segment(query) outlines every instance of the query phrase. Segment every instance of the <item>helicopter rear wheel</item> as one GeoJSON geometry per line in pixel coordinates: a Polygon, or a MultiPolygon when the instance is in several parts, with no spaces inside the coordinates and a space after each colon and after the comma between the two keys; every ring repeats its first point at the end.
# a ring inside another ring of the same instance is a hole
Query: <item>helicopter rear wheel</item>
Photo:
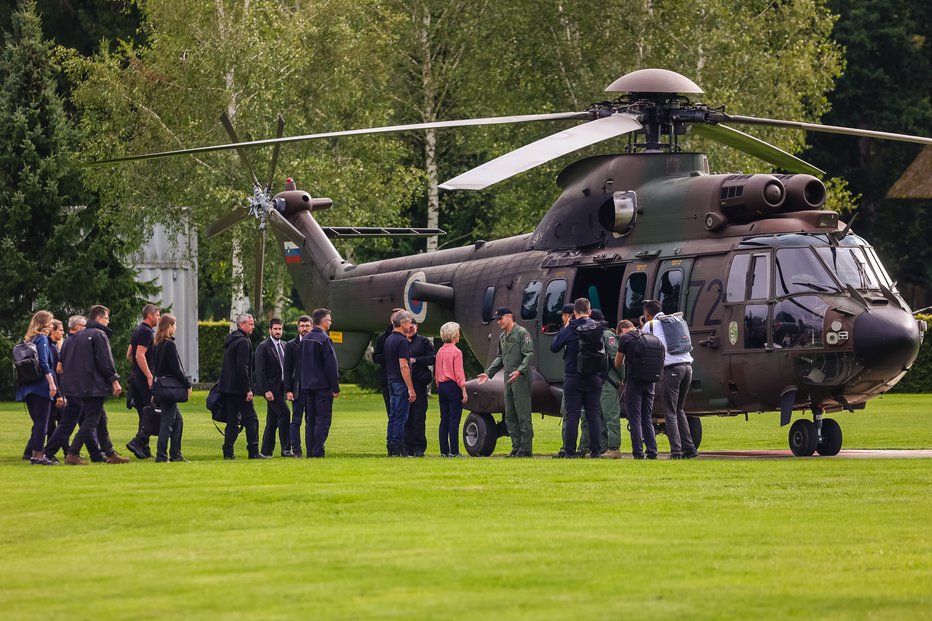
{"type": "Polygon", "coordinates": [[[821,439],[816,448],[817,452],[823,456],[833,456],[839,454],[842,444],[843,436],[841,428],[837,421],[833,419],[827,418],[822,420],[821,439]]]}
{"type": "Polygon", "coordinates": [[[792,452],[795,456],[812,456],[816,449],[818,444],[818,439],[815,426],[813,422],[805,419],[798,419],[792,425],[789,431],[789,445],[792,452]]]}
{"type": "Polygon", "coordinates": [[[481,456],[486,457],[493,453],[496,445],[498,434],[497,426],[491,414],[471,412],[467,417],[463,425],[462,438],[466,452],[473,457],[481,456]]]}
{"type": "Polygon", "coordinates": [[[687,416],[687,420],[690,432],[695,449],[698,450],[701,444],[703,431],[702,428],[702,423],[700,418],[696,416],[687,416]]]}

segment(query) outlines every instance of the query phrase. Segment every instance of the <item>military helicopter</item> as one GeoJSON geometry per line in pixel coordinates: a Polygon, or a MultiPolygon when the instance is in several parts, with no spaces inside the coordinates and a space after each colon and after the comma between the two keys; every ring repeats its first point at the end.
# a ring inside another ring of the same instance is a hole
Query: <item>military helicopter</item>
{"type": "MultiPolygon", "coordinates": [[[[929,144],[932,139],[884,132],[735,115],[687,99],[703,91],[687,77],[662,69],[641,69],[618,78],[606,91],[624,93],[612,101],[595,104],[585,111],[436,122],[285,137],[281,120],[276,138],[241,142],[224,118],[232,143],[112,159],[105,163],[236,148],[255,184],[250,204],[212,224],[207,233],[216,235],[250,216],[258,220],[260,249],[269,223],[304,307],[324,306],[334,310],[333,338],[342,367],[355,367],[396,306],[411,310],[426,333],[436,334],[445,321],[459,321],[468,345],[482,362],[494,357],[498,334],[491,321],[494,307],[509,305],[536,340],[532,390],[533,412],[560,417],[562,362],[548,347],[558,330],[563,303],[587,296],[612,325],[621,318],[637,320],[644,298],[658,299],[665,313],[683,312],[694,343],[694,374],[686,408],[697,446],[701,440],[701,417],[780,411],[782,426],[790,423],[793,412],[811,411],[812,419],[798,418],[789,429],[789,447],[796,456],[837,455],[843,443],[840,425],[824,413],[858,409],[899,382],[915,359],[927,325],[916,320],[871,246],[824,206],[827,194],[818,168],[730,125],[763,125],[929,144]],[[288,142],[396,131],[569,119],[585,122],[520,148],[441,184],[447,190],[479,190],[548,161],[609,138],[626,136],[624,153],[589,157],[568,165],[556,179],[562,192],[532,233],[457,248],[354,265],[340,255],[329,238],[381,235],[434,235],[443,231],[428,229],[378,229],[321,226],[317,213],[333,203],[297,189],[289,178],[285,191],[272,195],[271,188],[280,145],[288,142]],[[711,174],[706,154],[682,150],[679,141],[689,130],[762,159],[787,174],[711,174]],[[260,184],[246,154],[247,147],[275,145],[267,185],[260,184]]],[[[489,456],[506,428],[492,416],[505,410],[501,376],[481,386],[471,380],[462,438],[472,456],[489,456]]],[[[261,260],[255,290],[261,291],[261,260]]],[[[662,412],[654,411],[662,431],[662,412]]]]}

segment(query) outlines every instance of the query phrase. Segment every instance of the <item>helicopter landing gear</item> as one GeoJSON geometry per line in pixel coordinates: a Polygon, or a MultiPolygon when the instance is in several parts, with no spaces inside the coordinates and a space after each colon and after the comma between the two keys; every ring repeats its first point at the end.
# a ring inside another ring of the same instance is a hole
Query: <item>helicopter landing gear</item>
{"type": "Polygon", "coordinates": [[[818,438],[816,426],[812,421],[801,419],[797,419],[792,425],[789,431],[789,445],[792,452],[795,456],[812,456],[818,445],[818,438]]]}
{"type": "Polygon", "coordinates": [[[702,440],[702,432],[703,434],[701,419],[697,416],[687,416],[687,420],[694,447],[698,451],[702,440]]]}
{"type": "Polygon", "coordinates": [[[486,457],[493,453],[497,442],[498,432],[498,427],[491,414],[471,412],[466,418],[463,426],[462,439],[466,452],[471,456],[475,457],[479,456],[486,457]]]}
{"type": "Polygon", "coordinates": [[[842,445],[843,435],[840,425],[833,419],[829,418],[822,421],[821,438],[815,450],[822,456],[833,456],[838,454],[842,445]]]}

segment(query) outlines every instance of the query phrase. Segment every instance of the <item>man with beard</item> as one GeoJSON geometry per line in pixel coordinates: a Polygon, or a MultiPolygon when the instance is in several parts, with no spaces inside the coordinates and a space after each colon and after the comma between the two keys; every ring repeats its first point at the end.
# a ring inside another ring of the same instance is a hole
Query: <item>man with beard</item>
{"type": "Polygon", "coordinates": [[[301,422],[305,412],[304,401],[301,397],[300,376],[300,342],[312,330],[312,318],[306,314],[298,318],[298,336],[285,344],[285,374],[284,383],[286,395],[286,400],[292,403],[292,414],[290,426],[290,446],[287,450],[291,452],[293,457],[299,458],[303,456],[301,438],[301,422]]]}

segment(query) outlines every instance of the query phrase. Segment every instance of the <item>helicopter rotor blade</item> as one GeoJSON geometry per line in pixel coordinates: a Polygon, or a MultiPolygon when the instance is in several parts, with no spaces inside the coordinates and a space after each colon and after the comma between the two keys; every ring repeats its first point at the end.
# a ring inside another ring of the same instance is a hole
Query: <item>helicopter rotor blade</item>
{"type": "Polygon", "coordinates": [[[722,114],[721,121],[736,124],[742,124],[792,128],[824,133],[830,133],[887,140],[915,143],[919,144],[932,145],[932,138],[903,134],[821,124],[743,116],[722,114]]]}
{"type": "MultiPolygon", "coordinates": [[[[244,149],[240,148],[236,148],[237,153],[241,161],[246,168],[255,187],[261,187],[254,169],[244,149]]],[[[220,116],[220,120],[231,140],[235,143],[240,143],[238,137],[225,110],[220,116]]]]}
{"type": "Polygon", "coordinates": [[[633,114],[621,113],[592,121],[546,137],[517,149],[470,170],[440,185],[440,188],[451,190],[456,189],[481,190],[491,185],[545,163],[566,154],[605,140],[641,129],[642,125],[633,114]]]}
{"type": "Polygon", "coordinates": [[[280,234],[290,241],[296,244],[299,248],[304,246],[305,240],[305,236],[280,213],[273,209],[268,211],[267,220],[280,234]]]}
{"type": "Polygon", "coordinates": [[[258,235],[256,241],[256,250],[255,265],[256,269],[255,278],[255,288],[253,292],[253,308],[257,319],[262,316],[263,287],[266,238],[266,230],[261,230],[258,235]]]}
{"type": "MultiPolygon", "coordinates": [[[[274,181],[274,175],[281,148],[281,143],[275,143],[269,169],[267,187],[270,192],[274,181]]],[[[280,114],[277,119],[277,127],[276,138],[279,139],[283,137],[284,133],[285,122],[280,114]]]]}
{"type": "Polygon", "coordinates": [[[177,155],[209,152],[235,149],[239,151],[246,147],[256,147],[290,143],[325,138],[398,132],[426,129],[434,129],[502,124],[513,124],[537,121],[580,120],[591,119],[589,111],[569,112],[508,116],[433,122],[339,131],[243,142],[234,139],[233,144],[217,145],[114,158],[92,162],[87,165],[96,166],[121,162],[160,158],[177,155]]]}
{"type": "Polygon", "coordinates": [[[220,218],[213,222],[207,227],[206,232],[208,237],[214,237],[228,230],[240,222],[250,217],[250,213],[248,209],[242,208],[237,208],[236,210],[220,218]]]}
{"type": "Polygon", "coordinates": [[[694,124],[691,129],[697,134],[713,140],[758,158],[788,172],[809,174],[819,176],[825,176],[825,172],[809,163],[758,138],[724,125],[718,124],[714,125],[694,124]]]}

